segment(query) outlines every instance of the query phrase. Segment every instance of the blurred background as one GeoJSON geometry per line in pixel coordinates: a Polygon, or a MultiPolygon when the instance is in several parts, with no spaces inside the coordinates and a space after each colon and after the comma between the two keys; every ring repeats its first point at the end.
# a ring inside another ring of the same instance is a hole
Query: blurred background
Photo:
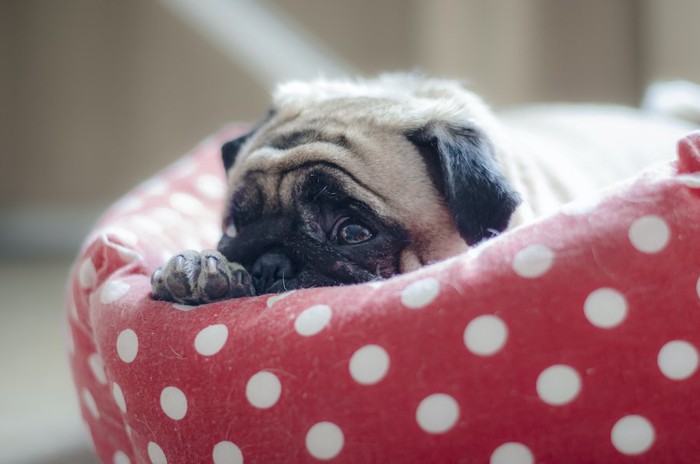
{"type": "Polygon", "coordinates": [[[372,75],[385,71],[417,69],[429,74],[465,79],[495,107],[547,101],[592,101],[637,105],[647,85],[657,80],[682,79],[700,82],[700,62],[697,58],[697,20],[700,16],[699,0],[293,0],[0,0],[0,380],[0,463],[91,463],[63,351],[62,292],[70,262],[85,234],[100,212],[127,190],[177,158],[228,121],[254,121],[266,112],[269,90],[280,80],[352,73],[372,75]]]}

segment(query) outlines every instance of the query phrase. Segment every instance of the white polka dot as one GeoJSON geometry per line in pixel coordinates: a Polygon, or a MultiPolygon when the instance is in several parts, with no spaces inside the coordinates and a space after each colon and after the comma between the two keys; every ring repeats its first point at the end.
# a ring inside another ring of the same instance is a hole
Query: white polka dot
{"type": "Polygon", "coordinates": [[[526,446],[520,443],[514,442],[509,442],[501,445],[495,449],[490,458],[489,464],[534,464],[534,457],[530,449],[526,446]]]}
{"type": "Polygon", "coordinates": [[[79,281],[81,288],[85,289],[89,289],[93,288],[96,282],[97,274],[96,270],[92,261],[90,258],[86,258],[80,267],[79,272],[79,281]]]}
{"type": "Polygon", "coordinates": [[[483,315],[477,317],[470,322],[465,329],[463,337],[464,344],[470,352],[480,356],[489,356],[494,354],[501,350],[505,344],[508,336],[508,329],[504,322],[496,316],[490,315],[483,315]]]}
{"type": "Polygon", "coordinates": [[[519,251],[514,257],[512,265],[515,272],[522,277],[527,278],[536,278],[542,276],[552,267],[555,255],[551,249],[543,245],[538,244],[531,245],[519,251]]]}
{"type": "Polygon", "coordinates": [[[569,366],[560,364],[551,366],[542,371],[538,377],[536,384],[537,393],[541,400],[550,405],[559,406],[569,403],[577,397],[581,389],[581,379],[577,371],[569,366]]]}
{"type": "Polygon", "coordinates": [[[197,308],[197,306],[191,305],[181,304],[177,303],[173,303],[171,306],[175,309],[180,311],[187,312],[197,308]]]}
{"type": "Polygon", "coordinates": [[[589,294],[584,303],[584,314],[588,321],[593,325],[600,328],[608,329],[617,326],[623,322],[626,317],[628,310],[628,306],[624,295],[615,289],[607,288],[599,288],[589,294]]]}
{"type": "Polygon", "coordinates": [[[651,254],[659,252],[668,244],[670,237],[670,230],[668,225],[661,217],[651,215],[644,216],[636,220],[631,226],[628,232],[628,236],[631,243],[638,251],[651,254]]]}
{"type": "Polygon", "coordinates": [[[121,298],[126,295],[130,288],[129,284],[125,282],[117,280],[109,280],[103,285],[100,295],[100,302],[103,304],[111,304],[115,302],[121,298]]]}
{"type": "Polygon", "coordinates": [[[117,383],[114,383],[112,389],[112,395],[115,402],[122,413],[126,413],[126,404],[122,389],[117,383]]]}
{"type": "Polygon", "coordinates": [[[292,290],[284,293],[275,295],[268,298],[266,304],[268,308],[271,308],[274,304],[283,299],[286,298],[296,292],[294,291],[296,290],[292,290]]]}
{"type": "Polygon", "coordinates": [[[321,460],[329,460],[334,458],[342,451],[344,444],[344,435],[341,429],[336,424],[329,422],[319,422],[314,425],[308,430],[305,440],[306,447],[309,453],[314,457],[321,460]]]}
{"type": "Polygon", "coordinates": [[[201,214],[204,208],[204,207],[200,201],[194,197],[186,193],[176,192],[171,195],[169,201],[170,205],[181,213],[188,214],[201,214]]]}
{"type": "Polygon", "coordinates": [[[207,327],[203,329],[196,335],[194,343],[195,348],[198,353],[204,356],[211,356],[217,353],[222,349],[228,338],[229,332],[227,327],[222,324],[215,324],[207,327]]]}
{"type": "Polygon", "coordinates": [[[184,393],[179,389],[170,385],[161,392],[160,400],[161,408],[167,416],[174,420],[180,420],[184,418],[187,412],[188,407],[187,403],[187,399],[184,393]]]}
{"type": "Polygon", "coordinates": [[[454,398],[446,394],[437,393],[430,395],[422,400],[416,411],[416,419],[419,426],[426,432],[434,434],[444,433],[451,429],[457,422],[460,412],[458,404],[454,398]]]}
{"type": "Polygon", "coordinates": [[[294,322],[295,331],[300,335],[305,336],[311,336],[316,334],[323,330],[329,323],[332,316],[332,311],[329,305],[316,305],[308,308],[298,315],[294,322]]]}
{"type": "Polygon", "coordinates": [[[145,233],[155,235],[161,235],[164,233],[163,228],[160,223],[153,219],[149,217],[142,215],[134,215],[129,218],[128,222],[130,230],[136,230],[141,236],[145,233]]]}
{"type": "Polygon", "coordinates": [[[672,380],[685,380],[694,374],[698,368],[699,358],[697,349],[691,344],[685,341],[680,340],[677,340],[666,343],[660,350],[657,358],[658,367],[665,376],[672,380]]]}
{"type": "Polygon", "coordinates": [[[617,421],[613,427],[611,433],[611,440],[615,448],[621,453],[627,455],[638,455],[643,453],[650,449],[655,440],[655,431],[652,424],[644,417],[637,415],[628,415],[617,421]]]}
{"type": "Polygon", "coordinates": [[[387,373],[390,365],[390,359],[388,354],[384,348],[378,345],[367,345],[354,352],[349,363],[349,370],[352,377],[355,381],[361,384],[366,385],[374,384],[380,381],[387,373]]]}
{"type": "Polygon", "coordinates": [[[425,307],[432,303],[438,295],[440,290],[440,284],[438,280],[434,278],[426,278],[410,283],[401,293],[401,301],[404,306],[410,309],[420,309],[425,307]]]}
{"type": "Polygon", "coordinates": [[[281,383],[277,376],[270,372],[266,371],[260,371],[251,377],[247,383],[246,388],[246,396],[249,402],[255,407],[261,409],[266,409],[274,406],[280,398],[282,388],[281,383]]]}
{"type": "Polygon", "coordinates": [[[122,451],[116,451],[113,457],[113,464],[130,464],[130,460],[128,456],[122,451]]]}
{"type": "Polygon", "coordinates": [[[97,379],[99,383],[103,384],[107,384],[107,379],[104,367],[104,364],[102,359],[98,353],[94,353],[89,356],[88,357],[87,361],[93,376],[97,379]]]}
{"type": "Polygon", "coordinates": [[[152,464],[167,464],[167,459],[164,452],[160,446],[154,442],[149,442],[147,446],[147,452],[150,460],[152,464]]]}
{"type": "Polygon", "coordinates": [[[170,228],[180,226],[183,220],[183,216],[176,211],[170,208],[160,207],[156,207],[151,210],[148,214],[163,227],[170,228]]]}
{"type": "Polygon", "coordinates": [[[225,183],[218,177],[209,174],[205,174],[198,177],[196,181],[196,188],[203,194],[211,198],[217,199],[223,197],[225,193],[226,187],[225,183]]]}
{"type": "Polygon", "coordinates": [[[700,276],[696,284],[696,291],[698,298],[700,298],[700,276]]]}
{"type": "Polygon", "coordinates": [[[87,408],[94,419],[98,419],[100,416],[99,410],[96,403],[94,397],[88,389],[83,389],[82,395],[84,403],[87,408]]]}
{"type": "Polygon", "coordinates": [[[229,441],[223,441],[215,445],[212,454],[214,464],[241,464],[244,462],[242,453],[239,447],[235,444],[229,441]]]}
{"type": "Polygon", "coordinates": [[[118,335],[116,344],[117,352],[121,360],[127,363],[131,363],[135,358],[138,352],[138,338],[135,332],[131,329],[125,329],[118,335]]]}

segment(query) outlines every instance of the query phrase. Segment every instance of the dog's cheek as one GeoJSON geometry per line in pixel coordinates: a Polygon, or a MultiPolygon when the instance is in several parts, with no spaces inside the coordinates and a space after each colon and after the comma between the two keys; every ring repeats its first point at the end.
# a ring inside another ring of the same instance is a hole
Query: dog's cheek
{"type": "Polygon", "coordinates": [[[409,248],[405,248],[401,253],[399,261],[399,272],[403,274],[404,273],[410,272],[420,268],[422,265],[421,261],[419,257],[415,252],[415,251],[409,248]]]}
{"type": "Polygon", "coordinates": [[[335,280],[324,275],[319,273],[307,270],[303,270],[297,277],[296,281],[299,288],[311,288],[329,286],[336,286],[341,285],[344,283],[335,280]]]}

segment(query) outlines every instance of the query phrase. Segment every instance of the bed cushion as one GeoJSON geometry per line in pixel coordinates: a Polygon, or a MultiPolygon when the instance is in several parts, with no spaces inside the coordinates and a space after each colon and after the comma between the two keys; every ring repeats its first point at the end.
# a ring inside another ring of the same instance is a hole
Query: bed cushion
{"type": "Polygon", "coordinates": [[[150,273],[178,250],[216,247],[225,185],[219,158],[219,145],[240,131],[231,127],[202,143],[192,153],[127,194],[103,216],[77,256],[67,291],[69,357],[84,419],[101,462],[110,463],[354,462],[582,463],[635,462],[695,462],[700,453],[700,375],[697,368],[700,345],[700,132],[680,141],[677,161],[657,166],[601,194],[566,205],[556,214],[499,236],[461,256],[381,283],[303,290],[190,307],[150,299],[150,273]]]}

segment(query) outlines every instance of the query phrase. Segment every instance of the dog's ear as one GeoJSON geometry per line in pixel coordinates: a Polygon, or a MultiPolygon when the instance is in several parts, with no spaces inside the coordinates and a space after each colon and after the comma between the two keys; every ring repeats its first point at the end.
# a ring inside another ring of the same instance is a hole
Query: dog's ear
{"type": "Polygon", "coordinates": [[[242,146],[250,137],[255,131],[251,131],[240,136],[232,140],[227,142],[222,146],[221,151],[223,163],[227,172],[234,163],[237,156],[242,146]]]}
{"type": "Polygon", "coordinates": [[[272,119],[276,113],[274,109],[270,109],[265,117],[247,132],[238,137],[223,144],[221,151],[223,163],[227,172],[234,163],[237,156],[241,148],[250,138],[255,133],[264,125],[272,119]]]}
{"type": "Polygon", "coordinates": [[[471,245],[493,236],[507,228],[511,216],[521,200],[519,195],[499,168],[495,158],[495,151],[491,142],[479,129],[459,126],[433,124],[406,134],[407,138],[417,146],[425,161],[429,172],[436,187],[445,198],[458,231],[464,240],[471,245]]]}

